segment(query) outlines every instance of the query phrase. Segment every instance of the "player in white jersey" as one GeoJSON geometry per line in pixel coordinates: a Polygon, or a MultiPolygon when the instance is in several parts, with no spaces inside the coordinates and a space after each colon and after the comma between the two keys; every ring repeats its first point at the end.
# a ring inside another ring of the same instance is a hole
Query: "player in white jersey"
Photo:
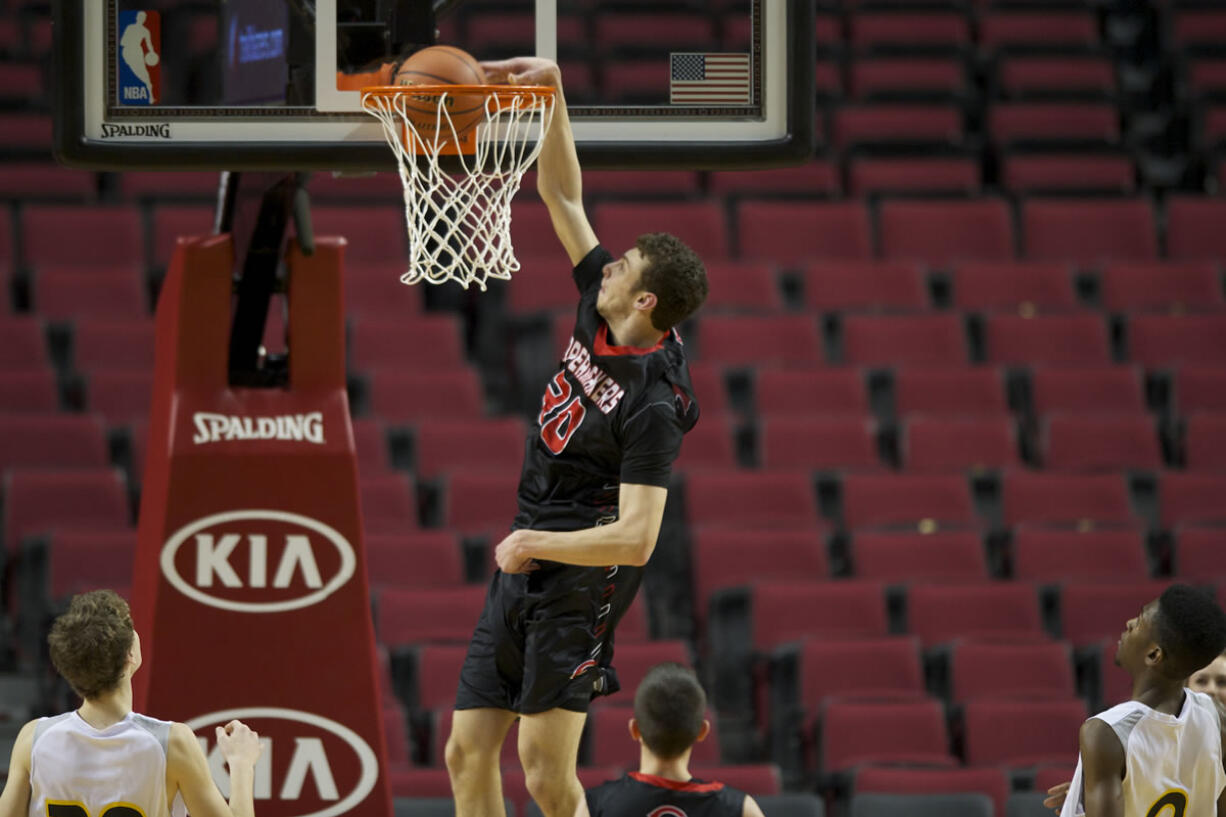
{"type": "Polygon", "coordinates": [[[1133,678],[1132,699],[1091,717],[1081,728],[1079,760],[1060,817],[1226,817],[1226,769],[1224,765],[1224,727],[1212,698],[1184,687],[1186,678],[1226,649],[1226,616],[1208,594],[1187,585],[1173,585],[1129,622],[1119,640],[1115,660],[1133,678]]]}
{"type": "Polygon", "coordinates": [[[253,790],[254,769],[261,750],[258,735],[236,719],[215,731],[218,744],[230,768],[230,799],[228,805],[210,776],[207,760],[193,732],[184,724],[157,720],[132,712],[131,677],[141,665],[140,639],[134,630],[127,603],[111,590],[99,590],[74,597],[67,611],[55,620],[48,639],[52,662],[84,702],[76,711],[28,722],[20,731],[12,753],[6,785],[0,797],[0,817],[169,817],[186,809],[195,817],[254,817],[253,790]]]}

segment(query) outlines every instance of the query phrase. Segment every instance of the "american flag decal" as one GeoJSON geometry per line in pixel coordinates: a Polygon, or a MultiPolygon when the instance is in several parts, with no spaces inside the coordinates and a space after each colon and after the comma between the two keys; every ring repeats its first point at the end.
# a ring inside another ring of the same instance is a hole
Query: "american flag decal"
{"type": "Polygon", "coordinates": [[[751,104],[749,53],[671,53],[670,58],[670,103],[687,105],[738,104],[751,104]]]}

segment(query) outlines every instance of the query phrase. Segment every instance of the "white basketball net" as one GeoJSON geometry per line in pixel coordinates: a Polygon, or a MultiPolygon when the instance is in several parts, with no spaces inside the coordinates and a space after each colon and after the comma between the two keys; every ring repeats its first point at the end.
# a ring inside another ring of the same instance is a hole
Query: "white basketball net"
{"type": "Polygon", "coordinates": [[[445,172],[439,164],[445,148],[460,140],[446,107],[446,93],[439,94],[433,132],[422,133],[413,123],[405,106],[415,89],[406,85],[401,93],[387,94],[364,93],[363,107],[382,122],[387,142],[397,156],[403,188],[409,247],[409,266],[400,279],[405,284],[457,282],[465,288],[475,282],[484,292],[487,278],[508,279],[521,267],[514,254],[510,234],[511,200],[520,187],[523,174],[537,158],[553,112],[553,95],[520,89],[514,94],[487,94],[484,119],[476,124],[475,153],[456,156],[462,169],[456,174],[445,172]]]}

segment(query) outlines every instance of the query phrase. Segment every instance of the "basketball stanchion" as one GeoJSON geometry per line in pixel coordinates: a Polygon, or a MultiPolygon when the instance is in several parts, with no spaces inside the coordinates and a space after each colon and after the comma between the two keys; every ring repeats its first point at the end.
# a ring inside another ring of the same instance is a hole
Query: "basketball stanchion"
{"type": "Polygon", "coordinates": [[[406,284],[456,282],[466,288],[475,283],[484,292],[488,278],[508,280],[520,267],[511,242],[511,201],[521,186],[523,174],[537,158],[554,109],[554,89],[546,86],[456,85],[373,86],[362,90],[362,107],[382,123],[387,141],[396,156],[403,188],[410,261],[400,280],[406,284]],[[479,117],[457,122],[452,110],[455,100],[476,97],[485,99],[479,117]]]}

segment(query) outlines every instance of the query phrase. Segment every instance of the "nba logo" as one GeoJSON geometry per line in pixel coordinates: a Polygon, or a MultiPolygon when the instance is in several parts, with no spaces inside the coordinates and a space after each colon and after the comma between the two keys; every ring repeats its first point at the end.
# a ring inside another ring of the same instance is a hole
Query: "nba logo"
{"type": "Polygon", "coordinates": [[[119,104],[152,106],[161,100],[160,14],[156,11],[120,11],[118,22],[118,48],[119,104]]]}

